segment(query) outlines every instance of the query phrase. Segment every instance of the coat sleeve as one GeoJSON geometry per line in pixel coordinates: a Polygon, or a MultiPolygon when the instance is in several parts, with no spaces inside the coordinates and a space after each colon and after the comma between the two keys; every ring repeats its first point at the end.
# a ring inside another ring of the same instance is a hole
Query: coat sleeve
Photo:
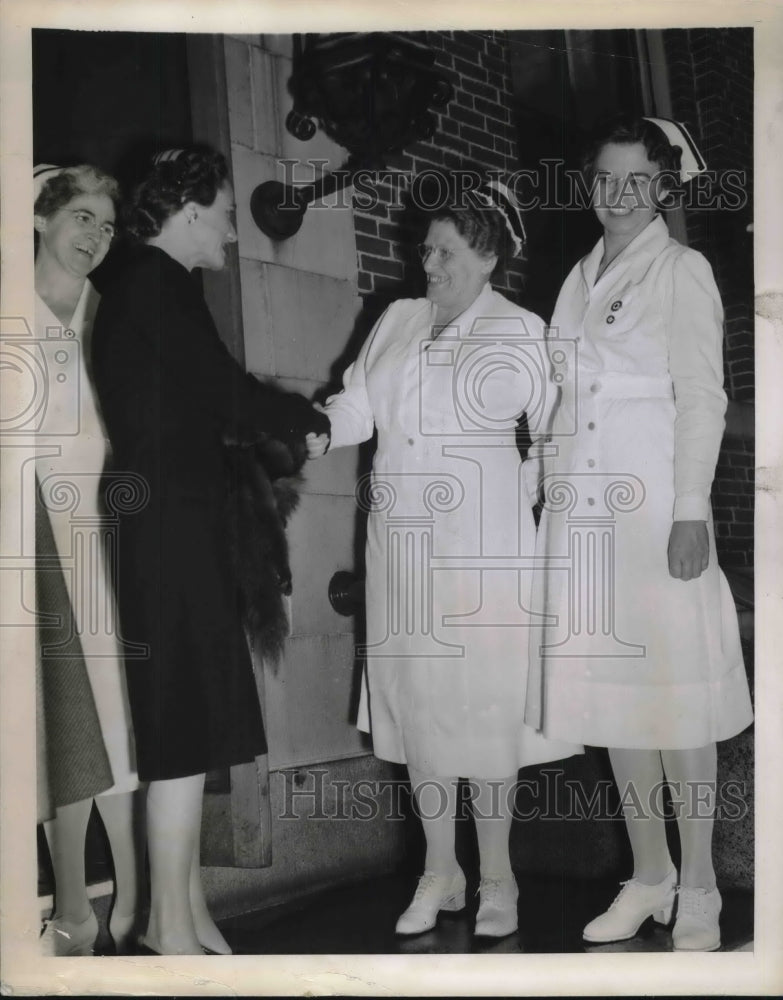
{"type": "Polygon", "coordinates": [[[146,366],[159,366],[168,386],[175,386],[178,397],[190,396],[197,405],[207,411],[227,435],[242,441],[251,441],[260,434],[269,434],[286,442],[303,441],[305,432],[327,430],[325,420],[304,397],[264,384],[245,372],[232,357],[220,339],[206,305],[183,273],[148,268],[131,287],[143,288],[143,295],[122,295],[112,302],[110,314],[101,316],[101,326],[111,333],[112,339],[133,342],[133,353],[147,352],[146,366]]]}
{"type": "Polygon", "coordinates": [[[381,329],[391,320],[392,305],[379,318],[361,349],[357,358],[346,370],[343,376],[343,388],[341,392],[331,396],[326,401],[325,408],[331,427],[331,449],[360,443],[370,438],[373,433],[375,419],[367,388],[367,366],[372,349],[377,343],[381,329]]]}
{"type": "Polygon", "coordinates": [[[725,424],[726,395],[723,389],[723,310],[710,265],[700,253],[687,250],[676,258],[673,269],[669,331],[669,365],[676,407],[674,457],[675,502],[673,512],[673,520],[708,520],[710,508],[709,498],[725,424]]]}

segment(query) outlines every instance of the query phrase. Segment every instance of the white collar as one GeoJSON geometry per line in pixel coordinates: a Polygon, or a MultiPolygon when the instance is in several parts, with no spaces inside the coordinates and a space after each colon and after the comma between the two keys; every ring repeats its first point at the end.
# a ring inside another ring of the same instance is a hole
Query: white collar
{"type": "MultiPolygon", "coordinates": [[[[668,229],[664,220],[660,215],[656,215],[650,222],[614,259],[602,274],[601,279],[616,265],[632,254],[636,257],[643,255],[653,257],[660,253],[666,246],[670,238],[668,229]]],[[[604,252],[605,244],[603,235],[591,252],[580,261],[583,278],[588,288],[592,288],[596,281],[596,277],[604,252]]]]}

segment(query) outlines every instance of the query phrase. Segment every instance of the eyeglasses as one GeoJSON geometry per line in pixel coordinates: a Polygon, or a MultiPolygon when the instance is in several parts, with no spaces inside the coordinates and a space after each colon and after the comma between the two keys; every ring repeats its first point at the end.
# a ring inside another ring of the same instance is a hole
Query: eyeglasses
{"type": "Polygon", "coordinates": [[[417,251],[422,262],[426,262],[430,255],[433,255],[437,263],[442,264],[446,264],[457,254],[462,251],[458,249],[451,249],[440,246],[432,246],[425,243],[421,243],[417,245],[417,251]]]}
{"type": "Polygon", "coordinates": [[[69,209],[79,227],[84,231],[97,229],[99,236],[109,242],[114,238],[116,232],[114,224],[106,223],[98,224],[92,212],[84,209],[69,209]]]}

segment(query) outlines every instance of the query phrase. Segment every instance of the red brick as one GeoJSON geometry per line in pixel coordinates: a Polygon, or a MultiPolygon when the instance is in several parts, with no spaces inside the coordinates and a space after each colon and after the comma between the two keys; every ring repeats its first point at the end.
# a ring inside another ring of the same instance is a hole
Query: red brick
{"type": "Polygon", "coordinates": [[[379,200],[377,203],[368,208],[363,208],[362,213],[378,218],[387,219],[389,215],[389,206],[382,201],[379,200]]]}
{"type": "Polygon", "coordinates": [[[497,119],[505,123],[510,122],[510,113],[507,108],[503,107],[499,103],[486,100],[482,98],[476,98],[474,103],[476,110],[489,117],[497,119]]]}
{"type": "Polygon", "coordinates": [[[369,236],[360,232],[356,234],[356,242],[357,250],[362,253],[385,257],[391,256],[391,247],[388,241],[369,236]]]}
{"type": "Polygon", "coordinates": [[[416,153],[415,160],[416,173],[422,169],[422,165],[429,168],[435,167],[436,168],[443,166],[444,151],[440,148],[433,147],[416,153]]]}
{"type": "Polygon", "coordinates": [[[508,168],[508,162],[507,158],[499,154],[480,148],[473,146],[471,149],[471,154],[475,159],[483,162],[484,166],[491,167],[495,167],[499,169],[504,170],[508,168]]]}
{"type": "Polygon", "coordinates": [[[381,258],[362,254],[360,258],[360,265],[363,270],[370,272],[375,275],[379,275],[397,278],[401,279],[404,275],[404,271],[403,267],[399,262],[386,260],[381,258]]]}
{"type": "Polygon", "coordinates": [[[483,97],[489,100],[497,99],[498,89],[503,86],[502,81],[498,82],[493,82],[491,86],[477,82],[472,82],[470,88],[471,92],[477,97],[483,97]]]}
{"type": "Polygon", "coordinates": [[[451,170],[461,169],[465,163],[464,158],[457,153],[446,151],[444,154],[444,166],[451,170]]]}
{"type": "Polygon", "coordinates": [[[463,60],[471,63],[478,60],[479,56],[483,54],[484,45],[482,40],[465,40],[462,38],[453,40],[444,48],[457,59],[463,60]]]}
{"type": "Polygon", "coordinates": [[[485,119],[484,115],[474,110],[470,110],[460,107],[456,107],[452,110],[450,118],[454,121],[466,125],[480,128],[485,126],[485,119]]]}
{"type": "Polygon", "coordinates": [[[366,233],[375,236],[378,232],[378,224],[376,220],[364,216],[355,211],[354,214],[354,226],[358,233],[359,232],[366,233]]]}
{"type": "MultiPolygon", "coordinates": [[[[487,80],[487,71],[477,64],[461,58],[454,58],[454,70],[459,73],[465,78],[469,78],[472,81],[478,80],[484,82],[487,80]]],[[[472,90],[472,83],[467,85],[463,79],[463,85],[469,86],[472,90]]]]}
{"type": "MultiPolygon", "coordinates": [[[[443,142],[446,151],[449,150],[466,156],[470,154],[470,144],[462,139],[454,138],[449,138],[443,142]]],[[[448,153],[444,151],[444,161],[448,153]]]]}
{"type": "Polygon", "coordinates": [[[477,145],[492,148],[493,142],[493,136],[485,129],[481,130],[467,126],[463,126],[460,130],[460,134],[461,138],[477,145]]]}

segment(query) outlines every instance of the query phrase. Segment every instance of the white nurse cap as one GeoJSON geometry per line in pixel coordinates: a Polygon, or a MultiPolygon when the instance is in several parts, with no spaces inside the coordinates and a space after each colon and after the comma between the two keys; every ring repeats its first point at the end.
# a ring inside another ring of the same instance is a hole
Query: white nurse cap
{"type": "Polygon", "coordinates": [[[643,119],[656,125],[664,134],[671,145],[679,147],[682,151],[680,171],[680,180],[683,184],[689,181],[694,177],[706,171],[707,167],[690,134],[684,125],[671,119],[646,117],[643,119]]]}
{"type": "Polygon", "coordinates": [[[483,184],[479,189],[473,192],[482,202],[487,207],[497,209],[503,217],[506,228],[511,238],[514,248],[513,257],[519,256],[526,238],[526,234],[520,209],[515,198],[506,185],[496,179],[492,179],[483,184]]]}

